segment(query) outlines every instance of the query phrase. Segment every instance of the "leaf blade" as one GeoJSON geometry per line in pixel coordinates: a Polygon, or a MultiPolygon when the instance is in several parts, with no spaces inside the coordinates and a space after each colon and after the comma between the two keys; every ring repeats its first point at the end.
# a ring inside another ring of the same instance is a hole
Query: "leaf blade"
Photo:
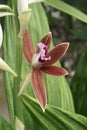
{"type": "Polygon", "coordinates": [[[50,5],[51,6],[52,6],[57,9],[61,10],[59,11],[63,11],[63,12],[75,17],[83,22],[87,23],[87,15],[79,10],[62,1],[61,0],[57,0],[49,1],[51,0],[46,0],[46,3],[50,5]]]}
{"type": "Polygon", "coordinates": [[[45,113],[41,112],[41,110],[37,103],[35,99],[25,94],[23,94],[21,98],[22,101],[25,106],[29,112],[33,114],[39,121],[39,122],[41,121],[43,122],[43,126],[45,125],[48,129],[52,127],[47,126],[49,125],[48,124],[56,129],[60,128],[61,125],[61,129],[62,128],[66,127],[65,128],[64,130],[68,130],[66,129],[73,130],[78,130],[76,129],[82,130],[87,129],[87,118],[81,115],[80,115],[73,113],[67,111],[58,107],[59,108],[52,106],[48,105],[45,113]],[[55,122],[58,121],[58,123],[55,122]],[[60,124],[60,125],[58,124],[59,122],[60,124]]]}

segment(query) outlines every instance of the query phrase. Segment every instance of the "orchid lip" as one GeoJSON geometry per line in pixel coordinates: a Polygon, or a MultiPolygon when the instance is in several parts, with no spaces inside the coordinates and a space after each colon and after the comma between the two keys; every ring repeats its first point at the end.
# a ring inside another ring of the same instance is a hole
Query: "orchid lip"
{"type": "Polygon", "coordinates": [[[38,49],[36,53],[33,55],[32,62],[32,66],[33,68],[37,68],[41,67],[42,63],[47,61],[50,60],[51,60],[51,56],[46,57],[46,55],[48,51],[48,46],[47,46],[41,42],[38,44],[38,49]]]}
{"type": "Polygon", "coordinates": [[[40,42],[38,45],[38,51],[40,55],[39,60],[41,62],[47,61],[51,59],[50,55],[49,57],[46,57],[46,55],[48,51],[48,45],[47,47],[44,43],[40,42]]]}

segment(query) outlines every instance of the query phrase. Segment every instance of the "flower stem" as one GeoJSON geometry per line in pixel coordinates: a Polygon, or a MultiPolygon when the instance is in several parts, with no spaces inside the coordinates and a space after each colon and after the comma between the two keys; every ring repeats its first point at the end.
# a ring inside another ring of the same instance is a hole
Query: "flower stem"
{"type": "Polygon", "coordinates": [[[22,109],[21,104],[21,102],[18,96],[19,89],[21,77],[21,73],[22,61],[22,38],[18,38],[17,36],[17,44],[16,57],[16,71],[18,75],[18,77],[14,78],[13,90],[14,104],[15,115],[21,119],[22,121],[22,112],[21,107],[22,109]]]}
{"type": "MultiPolygon", "coordinates": [[[[16,61],[15,59],[16,63],[16,71],[18,75],[18,77],[15,77],[13,83],[13,95],[14,109],[15,116],[16,116],[21,120],[23,120],[22,113],[22,106],[19,96],[18,98],[19,86],[20,88],[21,75],[22,61],[22,38],[17,36],[16,38],[17,43],[16,44],[16,61]]],[[[18,36],[19,30],[19,23],[17,9],[17,0],[14,2],[15,16],[16,29],[16,33],[18,36]]]]}

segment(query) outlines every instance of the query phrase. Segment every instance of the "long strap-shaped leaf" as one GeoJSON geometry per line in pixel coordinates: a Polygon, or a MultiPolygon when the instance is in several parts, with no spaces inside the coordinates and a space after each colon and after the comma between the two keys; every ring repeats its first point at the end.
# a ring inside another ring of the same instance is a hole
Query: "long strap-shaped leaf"
{"type": "MultiPolygon", "coordinates": [[[[13,68],[14,68],[15,71],[15,61],[16,57],[15,59],[16,44],[16,37],[15,26],[13,29],[13,27],[15,23],[14,22],[13,23],[14,19],[13,17],[6,17],[5,21],[4,36],[3,46],[4,48],[4,58],[7,64],[13,68]]],[[[5,73],[4,77],[5,83],[5,87],[7,98],[9,113],[10,118],[11,122],[11,124],[14,124],[14,114],[13,99],[13,94],[12,89],[13,81],[13,77],[7,73],[5,73]]]]}
{"type": "Polygon", "coordinates": [[[79,10],[62,1],[63,0],[46,0],[46,3],[54,7],[55,8],[61,10],[59,11],[63,11],[63,12],[75,17],[80,20],[86,23],[87,23],[87,15],[79,10]]]}
{"type": "Polygon", "coordinates": [[[41,125],[44,130],[48,129],[53,130],[59,130],[57,129],[66,130],[86,130],[87,128],[87,118],[81,115],[75,114],[76,113],[71,113],[62,109],[58,108],[48,105],[46,110],[45,113],[41,111],[41,109],[37,103],[35,99],[25,94],[23,94],[21,98],[24,105],[29,112],[30,113],[36,118],[34,119],[37,119],[39,123],[39,125],[41,125]]]}

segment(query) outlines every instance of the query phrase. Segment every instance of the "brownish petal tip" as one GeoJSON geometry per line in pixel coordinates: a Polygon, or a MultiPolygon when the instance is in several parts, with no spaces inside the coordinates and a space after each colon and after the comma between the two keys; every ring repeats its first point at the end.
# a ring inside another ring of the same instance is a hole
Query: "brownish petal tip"
{"type": "Polygon", "coordinates": [[[50,32],[44,36],[41,40],[40,42],[44,43],[47,47],[48,45],[48,49],[52,40],[52,33],[50,32]]]}

